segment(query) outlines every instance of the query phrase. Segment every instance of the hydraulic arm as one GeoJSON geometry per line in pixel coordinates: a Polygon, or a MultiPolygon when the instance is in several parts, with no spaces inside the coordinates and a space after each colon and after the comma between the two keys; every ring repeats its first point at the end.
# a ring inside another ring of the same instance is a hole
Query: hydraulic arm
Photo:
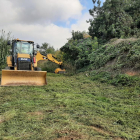
{"type": "Polygon", "coordinates": [[[61,67],[56,69],[55,68],[55,73],[65,73],[65,69],[61,69],[62,63],[62,62],[57,61],[53,56],[52,54],[48,54],[45,56],[41,54],[40,54],[39,50],[36,55],[37,62],[38,61],[48,59],[48,60],[57,64],[61,67]]]}

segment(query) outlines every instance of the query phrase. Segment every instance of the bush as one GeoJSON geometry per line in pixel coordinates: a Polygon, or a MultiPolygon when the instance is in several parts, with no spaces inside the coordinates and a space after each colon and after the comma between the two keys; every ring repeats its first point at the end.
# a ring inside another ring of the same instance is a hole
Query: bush
{"type": "Polygon", "coordinates": [[[75,65],[73,65],[69,62],[64,62],[63,64],[63,68],[66,69],[66,75],[70,75],[71,76],[75,74],[76,73],[76,69],[75,65]]]}
{"type": "Polygon", "coordinates": [[[55,69],[59,67],[60,66],[50,61],[45,61],[47,62],[39,62],[41,63],[37,66],[41,67],[42,71],[53,72],[54,74],[55,69]]]}
{"type": "Polygon", "coordinates": [[[71,40],[62,47],[61,50],[62,51],[64,52],[63,59],[64,57],[64,61],[69,62],[71,62],[71,64],[75,65],[77,69],[80,69],[90,64],[90,59],[89,61],[88,55],[92,53],[92,52],[98,48],[98,44],[96,36],[93,40],[90,37],[88,38],[76,40],[71,40]]]}
{"type": "Polygon", "coordinates": [[[135,84],[137,80],[135,77],[132,77],[125,74],[121,74],[117,75],[109,82],[114,85],[119,85],[119,84],[123,86],[131,86],[135,84]]]}
{"type": "Polygon", "coordinates": [[[140,82],[140,78],[133,76],[129,76],[125,74],[118,74],[114,75],[108,72],[103,72],[105,71],[100,72],[96,71],[92,71],[94,72],[91,72],[90,77],[92,80],[98,80],[103,83],[106,83],[111,84],[117,86],[119,85],[124,86],[134,86],[138,83],[136,82],[140,82]]]}

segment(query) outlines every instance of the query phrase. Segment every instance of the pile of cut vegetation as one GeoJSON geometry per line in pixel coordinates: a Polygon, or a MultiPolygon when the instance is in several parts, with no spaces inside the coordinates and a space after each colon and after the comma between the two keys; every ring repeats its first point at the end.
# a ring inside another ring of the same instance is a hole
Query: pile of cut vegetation
{"type": "Polygon", "coordinates": [[[116,85],[120,83],[123,85],[130,85],[135,84],[135,83],[138,79],[139,78],[134,76],[135,75],[139,75],[140,73],[140,39],[137,39],[131,38],[129,39],[118,39],[110,40],[110,42],[109,43],[102,46],[96,50],[89,54],[90,66],[90,70],[91,70],[90,74],[93,79],[93,80],[98,79],[99,79],[103,82],[108,82],[113,84],[116,85]],[[132,76],[133,76],[135,77],[129,77],[132,76]]]}
{"type": "Polygon", "coordinates": [[[92,64],[92,68],[97,69],[104,66],[108,66],[109,65],[112,70],[121,70],[125,68],[128,68],[134,70],[138,70],[140,67],[140,39],[136,40],[138,41],[127,40],[129,39],[124,40],[123,38],[120,43],[119,40],[119,39],[114,42],[119,42],[119,43],[109,43],[102,46],[98,49],[94,51],[89,55],[90,63],[92,64]]]}

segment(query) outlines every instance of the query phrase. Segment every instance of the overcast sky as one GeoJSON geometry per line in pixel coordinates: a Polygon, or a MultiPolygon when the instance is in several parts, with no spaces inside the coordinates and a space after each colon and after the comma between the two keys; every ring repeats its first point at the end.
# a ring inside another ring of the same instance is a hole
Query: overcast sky
{"type": "Polygon", "coordinates": [[[56,49],[58,49],[64,45],[67,41],[67,39],[71,37],[71,31],[73,30],[78,31],[76,30],[83,31],[88,31],[89,23],[86,23],[86,20],[92,18],[89,14],[88,10],[93,8],[93,5],[92,0],[0,0],[0,30],[3,30],[2,29],[8,33],[9,31],[12,32],[12,36],[14,36],[14,38],[18,38],[24,40],[30,40],[41,45],[42,43],[46,42],[48,43],[56,49]]]}

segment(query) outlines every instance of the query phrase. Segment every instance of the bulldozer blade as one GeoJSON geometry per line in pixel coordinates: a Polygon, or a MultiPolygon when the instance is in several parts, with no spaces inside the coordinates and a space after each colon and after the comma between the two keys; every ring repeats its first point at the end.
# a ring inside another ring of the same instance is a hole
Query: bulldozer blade
{"type": "Polygon", "coordinates": [[[4,86],[13,86],[26,85],[30,85],[35,86],[33,85],[42,86],[47,84],[46,77],[46,73],[48,72],[44,71],[33,71],[17,70],[2,70],[1,85],[4,86]]]}

